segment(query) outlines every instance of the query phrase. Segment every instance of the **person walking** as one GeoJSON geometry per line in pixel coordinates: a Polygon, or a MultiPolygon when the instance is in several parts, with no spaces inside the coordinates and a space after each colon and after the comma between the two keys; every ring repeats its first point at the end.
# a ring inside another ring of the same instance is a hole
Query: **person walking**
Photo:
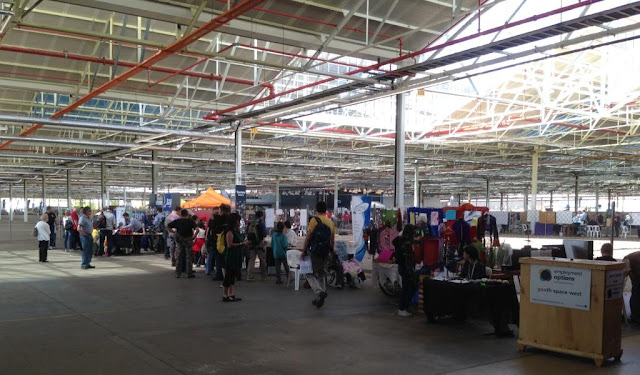
{"type": "Polygon", "coordinates": [[[82,213],[79,218],[77,227],[82,248],[82,262],[81,269],[92,269],[96,267],[91,265],[91,262],[93,254],[93,239],[92,235],[93,227],[92,220],[90,219],[92,210],[89,206],[82,208],[82,213]]]}
{"type": "Polygon", "coordinates": [[[157,241],[157,249],[156,251],[164,254],[165,259],[170,259],[170,256],[168,252],[167,241],[167,232],[165,226],[165,215],[162,207],[156,207],[157,212],[152,224],[157,234],[161,234],[160,240],[157,241]]]}
{"type": "Polygon", "coordinates": [[[69,251],[72,247],[72,239],[73,221],[70,215],[70,210],[65,210],[63,217],[63,222],[64,234],[63,238],[64,242],[64,247],[65,251],[69,251]]]}
{"type": "Polygon", "coordinates": [[[243,250],[250,243],[240,231],[240,216],[236,213],[231,213],[228,217],[227,229],[225,235],[225,269],[223,287],[223,302],[237,302],[242,300],[235,296],[235,282],[241,273],[243,250]]]}
{"type": "Polygon", "coordinates": [[[415,265],[413,246],[416,235],[416,231],[415,226],[408,224],[404,228],[401,236],[397,237],[392,241],[395,249],[394,253],[394,257],[398,266],[398,272],[402,278],[402,289],[400,299],[398,314],[400,316],[407,317],[413,315],[407,310],[415,291],[416,286],[415,265]]]}
{"type": "Polygon", "coordinates": [[[81,207],[75,207],[71,212],[70,216],[73,223],[71,231],[71,245],[70,250],[77,250],[79,247],[82,251],[82,243],[80,240],[80,236],[78,227],[79,221],[79,216],[81,215],[82,209],[81,207]]]}
{"type": "Polygon", "coordinates": [[[178,250],[178,254],[176,257],[176,278],[180,278],[182,272],[186,269],[188,279],[196,277],[193,270],[193,241],[198,229],[196,222],[190,217],[189,212],[184,208],[181,212],[181,218],[173,221],[166,227],[175,234],[178,250]]]}
{"type": "Polygon", "coordinates": [[[271,245],[275,262],[276,276],[276,284],[282,284],[281,276],[280,273],[281,265],[283,266],[285,271],[285,275],[289,275],[289,269],[287,261],[287,255],[286,255],[289,245],[287,236],[283,232],[286,225],[282,222],[278,222],[276,226],[276,231],[272,234],[271,241],[271,245]]]}
{"type": "Polygon", "coordinates": [[[216,254],[218,253],[216,247],[217,238],[216,229],[216,220],[220,215],[220,207],[215,207],[207,223],[206,230],[205,240],[205,244],[207,251],[207,256],[205,266],[205,271],[206,275],[210,275],[214,269],[216,262],[216,254]]]}
{"type": "Polygon", "coordinates": [[[47,222],[50,228],[50,232],[49,249],[55,249],[56,247],[56,222],[57,216],[52,207],[47,205],[46,209],[46,213],[48,217],[47,222]]]}
{"type": "Polygon", "coordinates": [[[266,228],[264,216],[264,211],[257,211],[255,214],[255,219],[249,224],[247,232],[247,238],[250,244],[250,251],[249,262],[247,266],[247,281],[256,280],[252,275],[255,269],[255,264],[256,258],[259,258],[260,264],[260,271],[262,280],[266,280],[267,276],[266,251],[264,247],[264,240],[266,237],[266,228]]]}
{"type": "MultiPolygon", "coordinates": [[[[177,241],[175,232],[167,229],[167,239],[166,243],[167,249],[170,255],[171,261],[171,266],[176,266],[176,257],[177,241]]],[[[165,228],[167,228],[170,223],[176,220],[180,219],[181,208],[178,206],[166,217],[165,222],[165,228]]]]}
{"type": "Polygon", "coordinates": [[[306,279],[313,290],[316,297],[311,303],[319,309],[323,306],[327,296],[326,287],[326,278],[329,253],[334,252],[335,236],[335,228],[332,221],[327,215],[327,202],[319,201],[316,206],[317,216],[312,218],[308,226],[307,235],[305,239],[301,258],[310,255],[312,266],[312,273],[306,275],[306,279]]]}
{"type": "Polygon", "coordinates": [[[48,214],[44,213],[46,214],[41,215],[41,220],[36,224],[35,228],[37,231],[37,236],[39,248],[39,262],[48,262],[47,257],[50,241],[51,230],[48,222],[49,218],[48,214]]]}

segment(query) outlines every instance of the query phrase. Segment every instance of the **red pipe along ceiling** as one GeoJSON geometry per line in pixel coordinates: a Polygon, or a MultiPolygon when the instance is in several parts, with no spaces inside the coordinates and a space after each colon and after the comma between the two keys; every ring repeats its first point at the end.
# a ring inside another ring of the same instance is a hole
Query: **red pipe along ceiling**
{"type": "MultiPolygon", "coordinates": [[[[73,54],[66,52],[60,52],[41,50],[13,46],[1,45],[0,51],[14,52],[42,56],[96,63],[115,66],[115,60],[111,59],[73,54]]],[[[148,70],[159,72],[168,73],[169,75],[149,85],[151,87],[167,80],[177,75],[181,75],[218,81],[222,81],[223,77],[219,75],[193,72],[187,71],[191,68],[207,60],[204,59],[181,70],[154,66],[149,67],[148,70]]],[[[249,80],[234,78],[230,77],[226,77],[225,81],[240,84],[254,86],[254,82],[249,80]]],[[[259,86],[269,89],[270,95],[275,95],[275,90],[272,83],[259,83],[259,86]]],[[[119,60],[116,65],[132,68],[138,64],[119,60]]]]}
{"type": "MultiPolygon", "coordinates": [[[[234,7],[219,15],[183,37],[157,52],[145,60],[135,65],[125,72],[105,83],[101,85],[61,110],[54,113],[51,117],[53,119],[59,118],[75,110],[92,99],[126,81],[139,73],[150,69],[159,62],[179,52],[188,46],[211,32],[216,30],[250,10],[265,0],[243,0],[234,7]]],[[[40,123],[32,126],[22,131],[19,135],[24,136],[29,135],[44,126],[40,123]]],[[[9,140],[0,145],[0,149],[4,148],[13,142],[9,140]]]]}
{"type": "MultiPolygon", "coordinates": [[[[294,14],[287,13],[258,7],[254,10],[283,17],[290,19],[294,19],[302,21],[309,22],[322,25],[337,28],[338,24],[311,18],[299,16],[294,14]]],[[[343,29],[360,33],[365,34],[368,32],[365,30],[359,29],[354,27],[344,26],[343,29]]],[[[378,32],[377,36],[386,39],[392,38],[392,36],[386,35],[378,32]]],[[[216,0],[220,3],[228,4],[228,0],[216,0]]],[[[368,34],[373,35],[375,31],[369,31],[368,34]]]]}
{"type": "MultiPolygon", "coordinates": [[[[586,0],[580,2],[526,18],[521,20],[509,23],[464,37],[451,41],[446,42],[433,46],[432,44],[440,38],[437,38],[426,47],[420,50],[365,67],[348,72],[344,75],[352,75],[363,72],[377,69],[383,66],[396,63],[404,60],[416,57],[425,53],[437,50],[471,40],[500,31],[532,22],[551,16],[597,3],[604,0],[586,0]]],[[[327,78],[319,81],[281,92],[275,95],[253,100],[246,103],[205,115],[203,119],[212,120],[218,120],[220,115],[226,114],[246,107],[265,102],[274,98],[290,94],[304,89],[334,81],[337,78],[327,78]]]]}

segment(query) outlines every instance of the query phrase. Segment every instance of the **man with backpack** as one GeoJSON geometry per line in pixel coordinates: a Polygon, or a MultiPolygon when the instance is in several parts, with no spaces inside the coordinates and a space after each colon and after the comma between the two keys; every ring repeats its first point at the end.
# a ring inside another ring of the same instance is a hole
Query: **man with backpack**
{"type": "Polygon", "coordinates": [[[257,211],[255,214],[255,219],[250,222],[247,231],[247,238],[250,244],[250,251],[249,262],[247,268],[247,281],[254,280],[256,279],[252,276],[255,266],[256,257],[258,257],[260,261],[260,271],[262,280],[267,279],[267,270],[265,246],[264,240],[266,237],[266,228],[264,216],[264,211],[257,211]]]}
{"type": "Polygon", "coordinates": [[[105,238],[107,241],[107,249],[106,256],[108,257],[112,256],[114,247],[113,234],[113,229],[115,228],[116,224],[115,216],[112,212],[111,207],[105,207],[99,217],[99,223],[98,228],[100,233],[99,242],[99,249],[98,256],[105,256],[104,244],[105,238]]]}
{"type": "Polygon", "coordinates": [[[321,201],[316,204],[317,216],[312,218],[309,223],[302,254],[302,257],[310,256],[312,267],[312,274],[307,274],[306,278],[317,297],[311,303],[318,308],[322,307],[327,296],[326,287],[326,278],[329,256],[329,254],[334,252],[335,236],[335,228],[332,220],[327,217],[327,207],[326,202],[321,201]]]}

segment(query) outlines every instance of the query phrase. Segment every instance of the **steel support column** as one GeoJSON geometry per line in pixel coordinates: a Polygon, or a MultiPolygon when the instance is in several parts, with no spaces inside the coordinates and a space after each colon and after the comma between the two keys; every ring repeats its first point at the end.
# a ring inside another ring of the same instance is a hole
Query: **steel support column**
{"type": "MultiPolygon", "coordinates": [[[[538,183],[538,169],[539,155],[538,151],[534,151],[532,158],[531,184],[531,189],[532,203],[530,211],[534,213],[537,209],[536,204],[537,199],[538,183]]],[[[535,228],[535,214],[530,215],[530,227],[533,234],[533,228],[535,228]]]]}
{"type": "Polygon", "coordinates": [[[158,158],[157,151],[152,151],[152,183],[152,194],[156,194],[158,193],[159,173],[159,167],[157,164],[158,158]]]}
{"type": "Polygon", "coordinates": [[[600,197],[599,184],[596,184],[595,201],[595,209],[596,213],[599,213],[599,203],[600,197]]]}
{"type": "Polygon", "coordinates": [[[524,198],[523,205],[523,209],[526,213],[528,211],[529,203],[529,189],[527,186],[524,191],[524,198]]]}
{"type": "Polygon", "coordinates": [[[574,209],[576,216],[578,212],[579,198],[578,193],[579,195],[578,186],[578,181],[579,179],[577,173],[575,176],[574,195],[574,209]]]}
{"type": "Polygon", "coordinates": [[[396,94],[396,123],[395,146],[395,207],[399,208],[404,206],[404,182],[405,142],[405,124],[406,120],[405,107],[405,97],[404,93],[396,94]]]}
{"type": "Polygon", "coordinates": [[[242,131],[240,126],[238,126],[235,132],[235,185],[242,185],[242,131]]]}
{"type": "Polygon", "coordinates": [[[67,173],[66,188],[67,204],[67,208],[72,211],[72,207],[71,188],[71,170],[67,170],[66,175],[67,173]]]}
{"type": "Polygon", "coordinates": [[[551,191],[550,194],[550,207],[553,212],[553,191],[551,191]]]}
{"type": "Polygon", "coordinates": [[[27,190],[27,180],[25,179],[23,179],[23,183],[24,203],[24,222],[27,223],[28,221],[28,209],[27,190]]]}
{"type": "Polygon", "coordinates": [[[504,209],[504,192],[501,192],[500,195],[500,211],[503,211],[504,209]]]}
{"type": "Polygon", "coordinates": [[[275,202],[276,210],[280,209],[280,176],[277,176],[276,179],[275,199],[275,202]]]}
{"type": "Polygon", "coordinates": [[[337,213],[338,206],[339,202],[338,198],[339,190],[339,176],[337,173],[335,177],[334,188],[334,214],[337,213]]]}
{"type": "Polygon", "coordinates": [[[489,208],[490,202],[490,182],[488,178],[486,181],[486,207],[489,208]]]}
{"type": "Polygon", "coordinates": [[[9,203],[8,207],[9,215],[9,221],[13,221],[14,212],[13,211],[13,204],[12,206],[13,200],[13,184],[9,184],[9,203]]]}
{"type": "Polygon", "coordinates": [[[46,200],[46,192],[45,181],[45,177],[43,174],[41,177],[41,185],[42,201],[42,205],[43,213],[45,209],[46,210],[47,203],[46,200]]]}
{"type": "Polygon", "coordinates": [[[420,205],[420,186],[418,178],[419,178],[419,167],[416,163],[414,174],[414,207],[419,207],[420,205]]]}
{"type": "Polygon", "coordinates": [[[101,194],[100,198],[101,202],[101,207],[99,207],[100,209],[107,206],[106,199],[107,201],[107,196],[106,175],[106,163],[102,162],[100,165],[100,172],[101,170],[100,177],[101,194]]]}

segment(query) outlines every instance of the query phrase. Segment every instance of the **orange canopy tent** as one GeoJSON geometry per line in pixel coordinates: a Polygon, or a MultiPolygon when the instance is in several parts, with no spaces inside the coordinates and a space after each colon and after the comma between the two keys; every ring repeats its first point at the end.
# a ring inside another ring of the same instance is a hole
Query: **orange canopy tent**
{"type": "Polygon", "coordinates": [[[196,198],[183,204],[183,208],[200,208],[207,209],[219,207],[221,204],[230,205],[231,203],[229,199],[216,192],[211,186],[203,194],[196,198]]]}

